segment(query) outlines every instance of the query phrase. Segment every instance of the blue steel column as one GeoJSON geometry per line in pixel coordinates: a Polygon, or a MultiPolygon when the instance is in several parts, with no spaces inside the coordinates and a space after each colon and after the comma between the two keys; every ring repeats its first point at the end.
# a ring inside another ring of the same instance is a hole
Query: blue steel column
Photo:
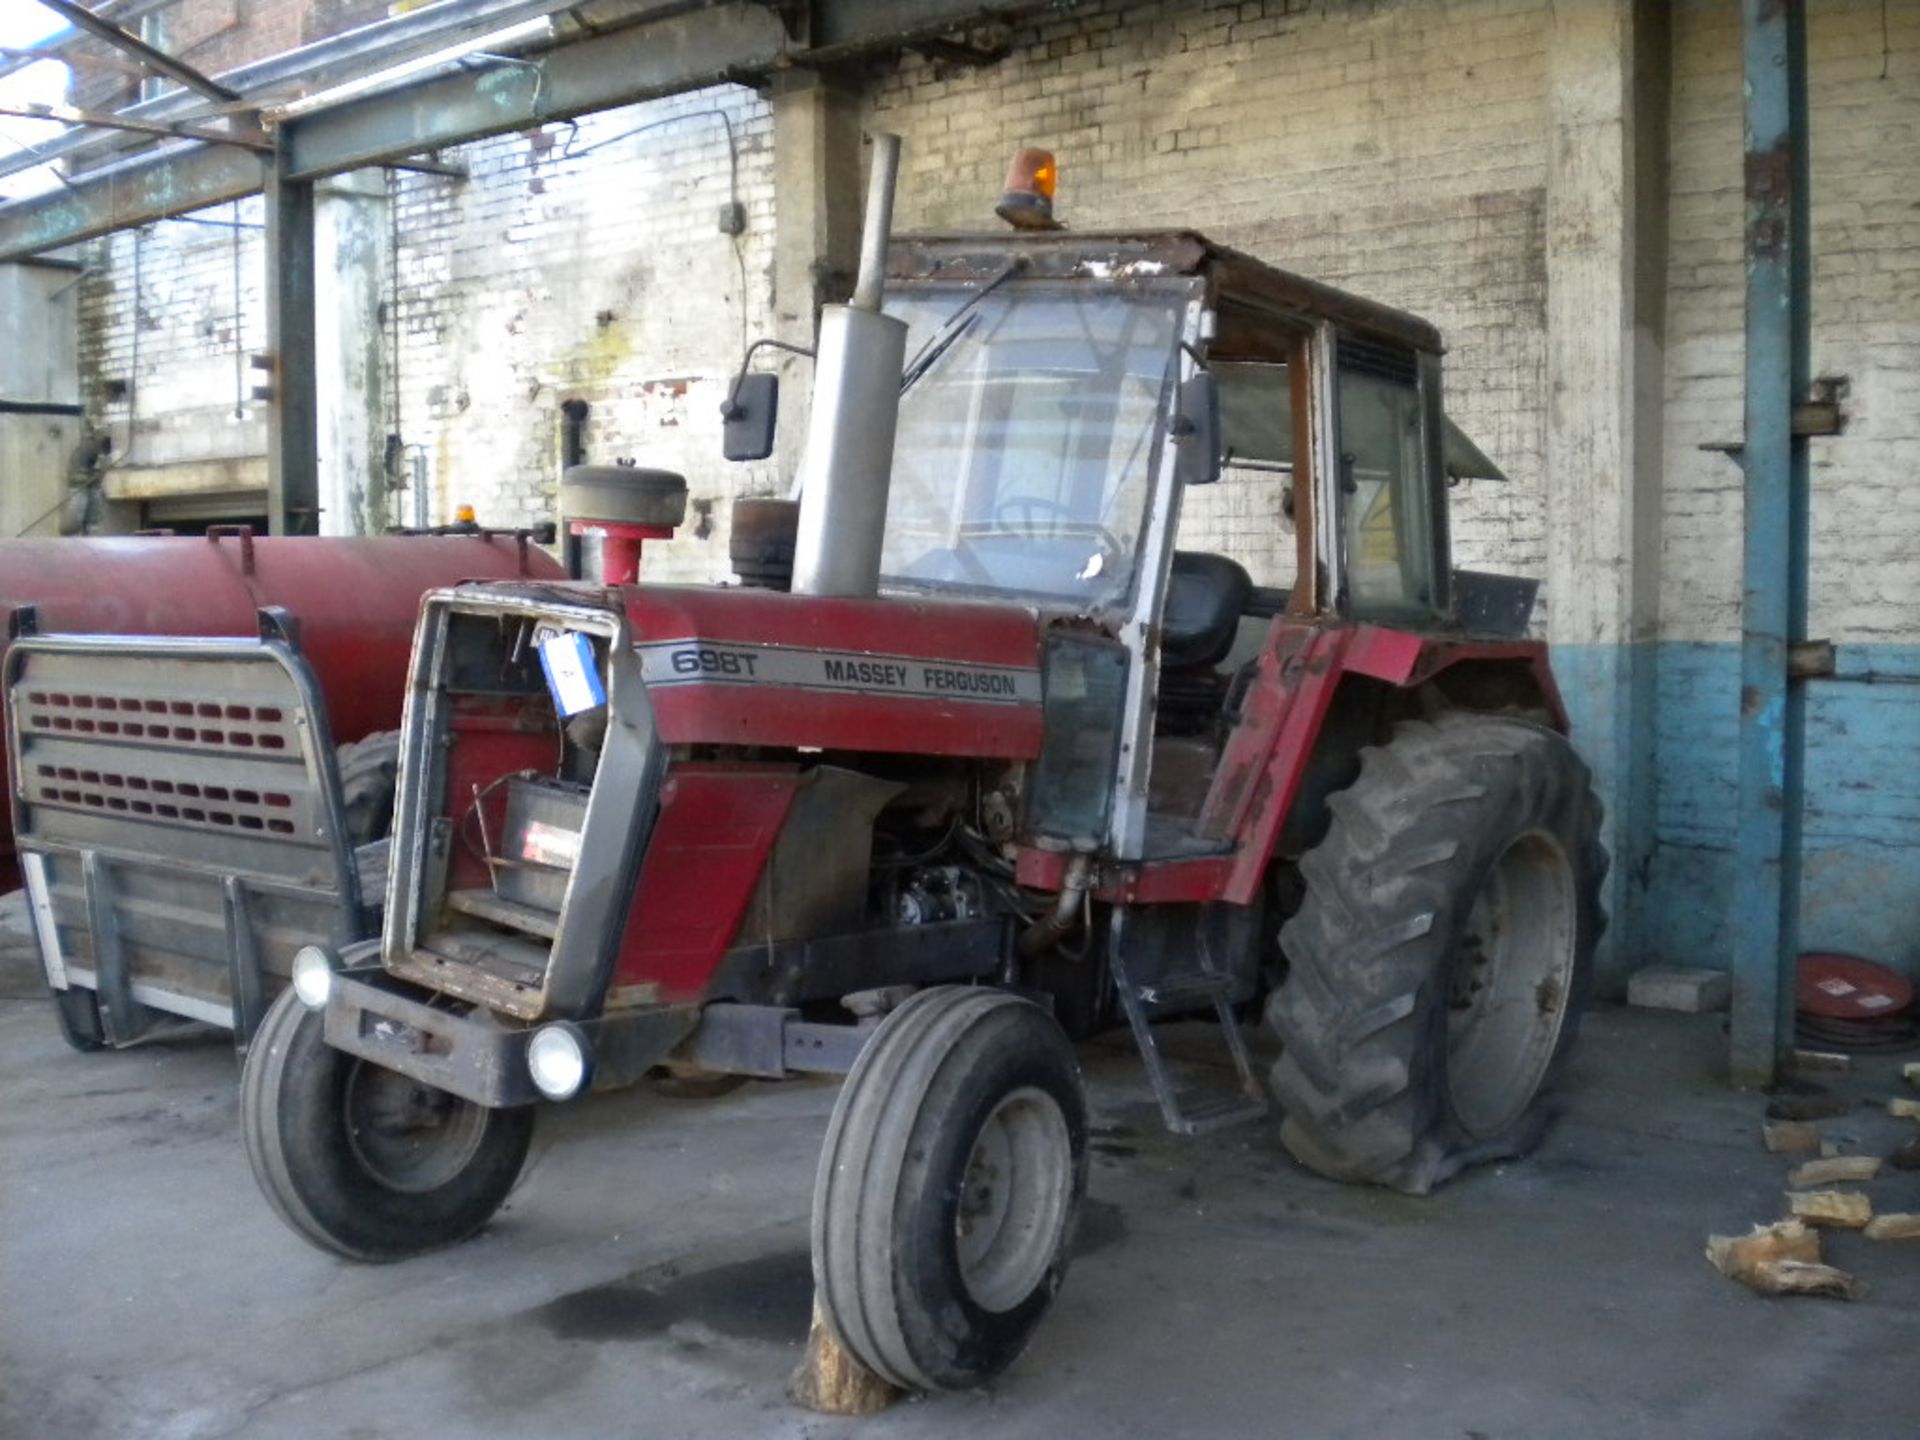
{"type": "Polygon", "coordinates": [[[1792,1049],[1794,966],[1798,942],[1803,797],[1804,686],[1789,677],[1790,646],[1806,638],[1809,474],[1806,440],[1793,435],[1792,411],[1809,387],[1809,243],[1804,0],[1743,0],[1745,66],[1746,325],[1744,471],[1744,575],[1734,933],[1731,1071],[1736,1084],[1764,1084],[1773,1079],[1792,1049]]]}
{"type": "Polygon", "coordinates": [[[266,228],[267,347],[271,360],[271,399],[268,409],[268,500],[270,528],[273,534],[317,534],[319,516],[315,318],[314,182],[288,178],[284,148],[269,167],[265,192],[266,228]]]}

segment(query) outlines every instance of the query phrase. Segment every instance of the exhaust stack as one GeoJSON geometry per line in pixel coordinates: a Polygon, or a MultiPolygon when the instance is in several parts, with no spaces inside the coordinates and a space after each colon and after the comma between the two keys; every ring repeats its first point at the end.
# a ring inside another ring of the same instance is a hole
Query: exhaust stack
{"type": "Polygon", "coordinates": [[[819,596],[870,597],[877,592],[907,326],[880,312],[900,146],[898,135],[876,133],[865,216],[859,274],[850,304],[823,307],[809,427],[801,468],[800,511],[793,563],[792,592],[819,596]]]}

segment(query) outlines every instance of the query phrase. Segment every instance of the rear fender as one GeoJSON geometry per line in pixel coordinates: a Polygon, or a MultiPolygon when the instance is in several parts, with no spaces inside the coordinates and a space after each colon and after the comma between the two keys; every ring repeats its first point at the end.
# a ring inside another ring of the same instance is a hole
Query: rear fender
{"type": "Polygon", "coordinates": [[[1280,617],[1271,629],[1198,822],[1200,833],[1233,844],[1231,857],[1144,866],[1126,899],[1217,899],[1253,904],[1275,854],[1299,853],[1325,829],[1327,798],[1357,771],[1359,748],[1384,738],[1392,719],[1436,707],[1526,712],[1564,732],[1567,718],[1541,642],[1466,640],[1424,636],[1373,626],[1314,626],[1280,617]]]}

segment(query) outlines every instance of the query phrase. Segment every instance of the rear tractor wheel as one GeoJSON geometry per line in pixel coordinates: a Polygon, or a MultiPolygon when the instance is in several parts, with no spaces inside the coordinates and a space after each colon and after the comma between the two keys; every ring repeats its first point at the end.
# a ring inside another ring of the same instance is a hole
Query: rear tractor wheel
{"type": "Polygon", "coordinates": [[[308,1008],[290,987],[273,1004],[249,1047],[240,1084],[242,1133],[254,1175],[277,1214],[309,1243],[345,1258],[376,1262],[394,1261],[460,1241],[480,1229],[507,1198],[524,1164],[534,1124],[534,1108],[488,1109],[330,1047],[323,1038],[324,1011],[308,1008]]]}
{"type": "Polygon", "coordinates": [[[1086,1176],[1087,1109],[1072,1049],[1058,1025],[1036,1005],[998,990],[950,986],[923,990],[887,1016],[863,1051],[839,1096],[823,1148],[814,1196],[812,1250],[817,1300],[823,1317],[842,1346],[869,1369],[900,1388],[926,1391],[970,1389],[999,1375],[1024,1349],[1062,1281],[1086,1176]]]}
{"type": "Polygon", "coordinates": [[[1289,972],[1265,1012],[1284,1048],[1271,1079],[1285,1116],[1280,1137],[1294,1158],[1323,1175],[1423,1194],[1469,1164],[1526,1153],[1545,1130],[1544,1103],[1571,1049],[1591,982],[1592,957],[1605,923],[1600,893],[1608,862],[1598,837],[1601,812],[1583,764],[1562,735],[1522,720],[1478,714],[1399,725],[1390,743],[1364,751],[1359,779],[1332,799],[1327,837],[1301,860],[1305,899],[1280,934],[1289,972]]]}

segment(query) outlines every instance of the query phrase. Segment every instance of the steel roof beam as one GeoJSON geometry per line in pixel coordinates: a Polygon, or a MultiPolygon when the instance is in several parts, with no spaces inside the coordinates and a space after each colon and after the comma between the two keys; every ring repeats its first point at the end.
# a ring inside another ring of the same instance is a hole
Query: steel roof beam
{"type": "Polygon", "coordinates": [[[104,114],[67,105],[30,102],[23,104],[0,104],[0,115],[55,121],[72,126],[97,127],[176,139],[191,139],[217,144],[234,145],[271,152],[274,144],[259,131],[223,131],[209,127],[170,122],[143,120],[116,114],[104,114]]]}
{"type": "Polygon", "coordinates": [[[788,41],[777,17],[757,6],[735,4],[651,22],[565,44],[542,54],[502,61],[474,56],[472,66],[288,122],[283,130],[292,178],[315,178],[383,161],[401,153],[417,153],[684,91],[771,69],[787,53],[788,41]]]}
{"type": "Polygon", "coordinates": [[[239,92],[218,83],[194,67],[172,56],[71,0],[39,0],[42,5],[65,18],[73,25],[132,56],[143,65],[212,100],[226,102],[241,99],[239,92]]]}
{"type": "Polygon", "coordinates": [[[0,258],[13,259],[260,193],[266,180],[266,159],[255,152],[230,145],[189,144],[167,151],[157,160],[108,171],[50,194],[0,207],[0,258]]]}
{"type": "Polygon", "coordinates": [[[126,59],[88,54],[71,55],[41,48],[0,45],[0,77],[35,64],[50,62],[81,68],[101,69],[124,75],[138,76],[146,74],[144,67],[126,59]]]}
{"type": "MultiPolygon", "coordinates": [[[[560,8],[561,0],[438,0],[432,4],[360,27],[222,73],[215,78],[224,85],[268,103],[274,90],[363,61],[381,65],[410,57],[422,49],[443,43],[449,35],[480,31],[560,8]]],[[[22,156],[0,159],[0,178],[56,159],[96,151],[106,142],[95,136],[75,132],[38,146],[22,156]]],[[[208,102],[188,91],[173,91],[119,110],[119,115],[152,120],[187,118],[203,112],[208,102]]],[[[127,11],[130,17],[156,7],[150,0],[127,11]]]]}
{"type": "MultiPolygon", "coordinates": [[[[86,38],[86,33],[73,26],[67,26],[27,46],[0,51],[6,58],[0,62],[0,78],[42,61],[55,60],[64,63],[83,63],[68,58],[64,52],[86,38]]],[[[143,0],[135,5],[123,0],[100,0],[93,12],[98,18],[119,20],[138,18],[144,14],[174,3],[179,0],[143,0]]],[[[145,73],[130,61],[113,61],[136,73],[145,73]]]]}
{"type": "MultiPolygon", "coordinates": [[[[614,29],[593,30],[537,54],[501,62],[475,56],[474,66],[288,121],[280,130],[289,179],[310,179],[726,81],[753,82],[786,65],[824,65],[881,49],[902,48],[943,33],[1041,8],[1062,9],[1058,1],[1020,0],[993,5],[974,0],[818,0],[806,38],[795,40],[771,7],[737,1],[731,4],[678,4],[671,12],[614,29]]],[[[77,177],[67,192],[0,205],[0,260],[38,253],[112,230],[234,199],[240,166],[216,164],[177,149],[102,174],[77,177]]]]}

